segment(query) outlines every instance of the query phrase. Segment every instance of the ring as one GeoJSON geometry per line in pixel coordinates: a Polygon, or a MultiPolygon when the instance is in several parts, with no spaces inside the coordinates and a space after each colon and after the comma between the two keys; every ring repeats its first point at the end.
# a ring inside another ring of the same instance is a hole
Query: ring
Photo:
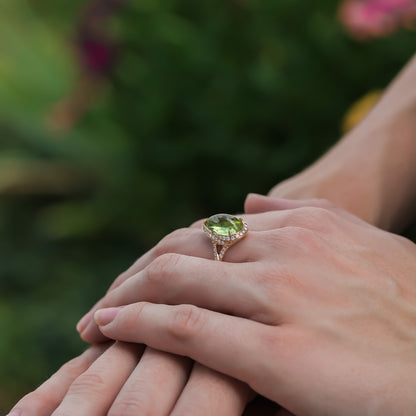
{"type": "Polygon", "coordinates": [[[240,218],[227,214],[216,214],[206,220],[203,225],[203,230],[210,239],[213,245],[214,259],[218,261],[222,261],[227,250],[230,247],[242,239],[247,234],[248,228],[247,224],[240,218]]]}

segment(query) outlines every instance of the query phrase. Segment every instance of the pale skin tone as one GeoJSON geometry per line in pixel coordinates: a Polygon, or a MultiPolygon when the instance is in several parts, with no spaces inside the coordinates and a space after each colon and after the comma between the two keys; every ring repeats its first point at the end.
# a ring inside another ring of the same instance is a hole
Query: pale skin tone
{"type": "MultiPolygon", "coordinates": [[[[278,403],[295,414],[308,416],[333,415],[408,415],[416,413],[416,245],[407,239],[378,229],[327,203],[294,201],[291,209],[278,210],[245,216],[251,227],[248,236],[229,252],[229,261],[221,263],[186,255],[169,253],[159,257],[147,268],[126,281],[105,298],[106,306],[129,305],[118,308],[112,307],[97,311],[94,316],[102,333],[112,339],[141,343],[176,354],[187,356],[206,366],[225,373],[248,384],[253,390],[278,403]],[[264,232],[262,222],[269,224],[269,229],[264,232]]],[[[274,199],[275,209],[279,209],[281,201],[274,199]]]]}
{"type": "Polygon", "coordinates": [[[412,222],[415,218],[416,192],[416,54],[387,90],[381,99],[366,118],[323,157],[298,175],[276,186],[268,195],[280,198],[297,199],[322,198],[328,199],[364,220],[381,228],[395,231],[412,222]]]}
{"type": "MultiPolygon", "coordinates": [[[[219,408],[227,409],[227,415],[240,415],[247,402],[252,399],[253,393],[244,383],[199,365],[194,367],[187,383],[191,365],[190,360],[154,350],[142,354],[142,347],[124,346],[120,343],[104,351],[98,347],[94,347],[72,363],[64,367],[38,390],[22,399],[14,408],[29,416],[69,415],[74,413],[91,415],[144,414],[183,414],[190,409],[198,409],[198,414],[219,415],[218,409],[212,408],[212,403],[217,403],[219,408]],[[100,409],[92,411],[89,403],[84,409],[74,408],[74,402],[98,402],[102,396],[112,397],[112,404],[100,405],[100,409]],[[84,380],[103,380],[107,370],[118,381],[114,383],[101,383],[100,390],[84,380]],[[161,378],[168,381],[161,392],[161,378]],[[154,391],[159,392],[154,400],[154,391]]],[[[401,73],[369,116],[326,155],[302,173],[276,186],[270,193],[271,197],[297,199],[326,198],[367,221],[385,229],[398,229],[412,220],[412,209],[416,204],[416,89],[416,59],[414,58],[401,73]]],[[[208,258],[211,254],[208,240],[196,225],[185,232],[196,234],[189,235],[182,231],[166,238],[117,279],[107,295],[92,311],[79,327],[83,338],[91,343],[106,339],[92,320],[93,313],[99,308],[111,305],[108,301],[116,290],[128,279],[146,271],[162,255],[173,253],[194,257],[208,258]],[[189,244],[188,236],[194,244],[189,244]]],[[[246,202],[246,212],[253,213],[271,210],[289,211],[290,202],[249,196],[246,202]]],[[[274,227],[266,221],[256,219],[253,231],[270,231],[274,227]]],[[[226,253],[226,262],[233,262],[233,253],[241,250],[242,242],[226,253]]],[[[308,204],[316,208],[317,201],[312,201],[308,204]]],[[[162,336],[162,328],[154,336],[162,336]]],[[[130,302],[136,302],[144,299],[134,298],[130,302]]],[[[161,293],[158,302],[165,301],[161,293]]],[[[279,415],[287,411],[279,410],[279,415]]]]}

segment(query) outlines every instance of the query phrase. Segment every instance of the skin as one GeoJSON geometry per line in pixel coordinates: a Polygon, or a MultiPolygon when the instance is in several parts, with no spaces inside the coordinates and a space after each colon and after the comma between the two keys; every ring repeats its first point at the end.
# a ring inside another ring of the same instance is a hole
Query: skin
{"type": "MultiPolygon", "coordinates": [[[[286,414],[279,406],[265,408],[263,402],[255,402],[244,412],[245,407],[256,395],[245,383],[197,364],[193,365],[190,359],[150,349],[143,350],[143,345],[135,349],[131,346],[115,357],[111,349],[97,358],[100,364],[92,363],[88,369],[78,366],[78,373],[72,372],[72,378],[68,378],[65,365],[53,377],[53,383],[48,382],[41,386],[42,394],[39,395],[37,390],[21,399],[15,406],[12,412],[18,412],[19,416],[64,416],[73,414],[91,416],[109,416],[146,414],[157,415],[169,415],[195,413],[194,408],[201,415],[227,416],[249,414],[275,415],[286,414]],[[85,376],[89,380],[101,380],[110,378],[118,382],[100,383],[100,388],[94,387],[93,383],[84,383],[85,376]],[[102,371],[112,376],[103,378],[102,371]],[[129,368],[130,376],[126,376],[125,368],[129,368]],[[111,399],[103,402],[103,397],[111,399]],[[38,407],[44,408],[40,414],[38,407]],[[102,404],[92,408],[97,403],[102,404]]],[[[158,245],[143,256],[114,282],[108,292],[110,294],[125,281],[146,267],[164,251],[176,245],[182,245],[184,238],[183,231],[178,231],[163,239],[158,245]],[[180,240],[175,239],[181,234],[180,240]]],[[[205,249],[211,245],[207,240],[195,251],[190,239],[183,253],[209,258],[211,251],[205,249]]],[[[77,325],[81,333],[88,326],[91,313],[77,325]]],[[[96,344],[108,340],[97,330],[98,337],[90,341],[96,344]]],[[[190,230],[194,234],[200,226],[200,221],[192,226],[190,230]]],[[[123,343],[118,343],[117,349],[121,348],[123,343]]]]}
{"type": "MultiPolygon", "coordinates": [[[[192,362],[187,358],[148,348],[141,344],[115,343],[107,342],[92,346],[82,355],[66,364],[55,374],[37,389],[20,400],[11,411],[10,416],[91,416],[167,415],[186,414],[194,408],[198,407],[198,414],[226,416],[243,414],[246,405],[255,395],[246,384],[197,364],[192,369],[192,362]]],[[[275,415],[270,411],[264,415],[275,415]]]]}
{"type": "Polygon", "coordinates": [[[81,355],[64,364],[57,372],[34,391],[23,397],[16,405],[10,415],[19,416],[23,414],[40,416],[49,415],[59,406],[69,387],[77,378],[81,374],[87,371],[93,362],[104,353],[112,342],[91,347],[81,355]]]}
{"type": "MultiPolygon", "coordinates": [[[[400,229],[415,217],[413,208],[416,204],[416,144],[416,119],[415,115],[416,103],[416,55],[399,75],[367,118],[332,149],[309,168],[272,189],[270,195],[277,198],[301,199],[326,198],[367,221],[385,229],[400,229]]],[[[221,386],[222,391],[229,391],[229,400],[226,394],[220,396],[221,400],[231,404],[234,413],[241,414],[240,410],[252,397],[253,393],[242,384],[231,378],[224,382],[224,376],[212,371],[202,370],[202,366],[195,366],[186,388],[181,377],[171,376],[177,381],[169,387],[177,392],[184,388],[178,402],[186,408],[200,404],[200,414],[214,414],[208,403],[216,402],[214,385],[221,386]],[[196,391],[207,391],[207,395],[196,395],[196,391]],[[197,380],[198,390],[191,386],[197,380]]],[[[159,256],[166,253],[179,253],[205,258],[211,249],[199,244],[190,246],[186,238],[195,238],[196,234],[179,231],[173,236],[167,237],[123,274],[119,276],[111,287],[110,292],[129,278],[145,269],[159,256]]],[[[24,415],[37,414],[32,409],[57,407],[72,383],[65,365],[47,382],[42,387],[42,394],[32,393],[21,400],[13,409],[20,409],[24,415]]],[[[106,304],[101,301],[78,323],[78,329],[84,339],[90,342],[100,342],[106,340],[92,320],[95,311],[106,304]]],[[[249,195],[244,206],[247,214],[274,209],[286,209],[291,202],[269,200],[255,195],[249,195]]],[[[187,373],[191,364],[185,359],[179,365],[176,357],[160,352],[160,362],[169,361],[172,368],[176,365],[179,374],[187,373]]],[[[117,386],[115,390],[123,393],[121,403],[136,403],[134,396],[145,394],[140,391],[134,391],[117,386]]],[[[153,404],[144,400],[139,407],[130,406],[132,414],[144,409],[153,415],[157,414],[153,404]]],[[[67,365],[72,368],[70,375],[76,380],[85,370],[81,365],[75,366],[71,362],[67,365]]],[[[147,387],[139,384],[148,394],[161,386],[151,377],[147,387]]],[[[115,365],[109,360],[107,365],[112,366],[113,371],[121,371],[120,367],[115,365]]],[[[91,400],[96,400],[92,389],[91,400]]],[[[108,395],[114,395],[108,386],[108,395]]],[[[97,347],[92,347],[91,357],[97,347]]],[[[74,361],[85,362],[80,357],[74,361]]],[[[130,360],[126,355],[122,360],[130,360]]],[[[164,396],[159,390],[159,398],[164,396]]],[[[166,391],[166,395],[171,398],[170,393],[166,391]]],[[[226,256],[228,261],[231,251],[226,256]]]]}
{"type": "Polygon", "coordinates": [[[179,254],[161,255],[144,270],[122,284],[104,301],[113,307],[95,312],[95,319],[103,333],[109,338],[141,343],[176,354],[188,356],[206,366],[225,373],[248,384],[256,391],[298,415],[409,415],[416,412],[416,333],[416,245],[409,240],[378,229],[335,207],[300,206],[296,201],[293,208],[247,216],[246,221],[252,225],[249,235],[230,250],[228,262],[221,263],[179,254]],[[268,231],[257,231],[263,220],[271,226],[268,231]],[[132,292],[140,302],[121,307],[113,306],[133,302],[132,292]]]}
{"type": "MultiPolygon", "coordinates": [[[[79,357],[67,363],[55,374],[37,389],[20,400],[10,415],[27,416],[108,415],[159,415],[194,414],[196,407],[198,414],[214,414],[222,415],[243,414],[247,399],[243,400],[249,390],[245,384],[237,381],[230,383],[230,377],[218,373],[197,364],[188,382],[188,377],[191,367],[191,361],[186,358],[151,349],[138,344],[131,344],[120,342],[110,342],[91,347],[79,357]]],[[[274,415],[278,407],[269,407],[263,415],[274,415]]]]}
{"type": "Polygon", "coordinates": [[[382,97],[367,117],[321,158],[301,173],[277,185],[270,191],[269,195],[277,198],[296,199],[325,198],[370,223],[384,229],[398,231],[415,220],[416,191],[416,55],[415,55],[391,84],[382,97]]]}

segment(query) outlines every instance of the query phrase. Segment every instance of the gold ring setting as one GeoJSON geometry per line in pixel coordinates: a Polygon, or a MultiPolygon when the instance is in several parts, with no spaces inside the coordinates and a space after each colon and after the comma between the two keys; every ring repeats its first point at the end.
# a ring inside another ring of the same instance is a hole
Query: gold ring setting
{"type": "Polygon", "coordinates": [[[218,261],[222,261],[227,250],[230,247],[245,237],[248,231],[248,226],[242,219],[228,214],[216,214],[206,220],[203,225],[203,230],[210,239],[213,245],[213,249],[214,259],[218,261]]]}

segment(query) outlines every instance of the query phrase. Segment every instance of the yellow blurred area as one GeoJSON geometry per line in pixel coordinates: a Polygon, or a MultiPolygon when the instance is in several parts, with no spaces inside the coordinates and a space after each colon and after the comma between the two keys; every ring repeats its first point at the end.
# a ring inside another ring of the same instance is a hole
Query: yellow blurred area
{"type": "Polygon", "coordinates": [[[381,96],[384,90],[373,90],[366,94],[352,105],[345,115],[342,124],[342,132],[346,133],[354,128],[357,124],[361,122],[371,110],[377,102],[381,96]]]}

